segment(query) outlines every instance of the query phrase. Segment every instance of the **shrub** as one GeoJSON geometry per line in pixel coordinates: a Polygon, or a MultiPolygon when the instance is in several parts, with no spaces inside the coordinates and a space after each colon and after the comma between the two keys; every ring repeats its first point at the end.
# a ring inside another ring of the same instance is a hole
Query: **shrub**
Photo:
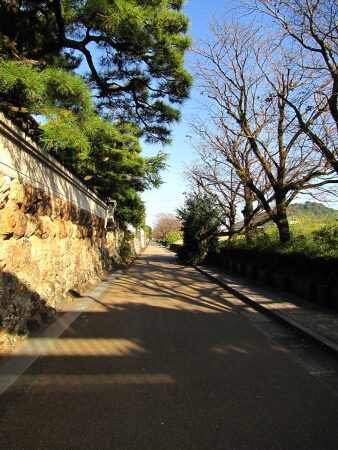
{"type": "Polygon", "coordinates": [[[182,236],[180,232],[174,231],[170,231],[165,234],[163,239],[162,242],[166,247],[169,247],[177,241],[180,240],[182,236]]]}
{"type": "Polygon", "coordinates": [[[183,225],[183,244],[179,256],[191,263],[196,264],[202,262],[208,253],[217,248],[221,222],[219,210],[212,198],[205,194],[195,193],[186,198],[183,208],[179,209],[178,213],[183,225]]]}
{"type": "Polygon", "coordinates": [[[153,235],[153,231],[151,227],[147,225],[145,225],[144,229],[147,239],[151,240],[153,235]]]}
{"type": "Polygon", "coordinates": [[[131,240],[134,238],[134,234],[128,231],[126,231],[122,242],[119,249],[120,259],[121,257],[122,262],[129,264],[134,258],[134,253],[131,240]]]}
{"type": "Polygon", "coordinates": [[[288,245],[281,247],[278,243],[278,237],[275,227],[268,226],[258,232],[256,245],[249,246],[243,238],[238,239],[235,243],[229,245],[223,242],[219,244],[217,251],[211,252],[208,256],[208,262],[218,264],[228,260],[236,260],[245,261],[250,265],[256,266],[281,272],[298,274],[303,277],[320,279],[324,282],[337,286],[338,280],[337,264],[338,258],[338,221],[334,220],[318,221],[301,222],[291,225],[292,239],[288,245]]]}

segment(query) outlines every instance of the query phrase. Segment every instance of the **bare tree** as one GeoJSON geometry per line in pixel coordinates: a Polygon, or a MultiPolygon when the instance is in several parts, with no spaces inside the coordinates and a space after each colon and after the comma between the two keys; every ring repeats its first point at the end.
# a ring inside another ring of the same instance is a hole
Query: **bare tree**
{"type": "Polygon", "coordinates": [[[153,238],[157,240],[162,240],[167,233],[172,231],[181,232],[182,225],[180,220],[173,214],[169,214],[161,213],[162,214],[157,214],[154,227],[153,228],[153,238]]]}
{"type": "Polygon", "coordinates": [[[225,161],[219,158],[217,154],[209,149],[199,145],[196,149],[198,160],[191,166],[187,168],[184,174],[192,190],[196,188],[203,191],[211,197],[219,207],[222,213],[221,219],[223,225],[228,233],[230,242],[236,240],[237,234],[235,227],[237,215],[237,211],[240,200],[240,191],[242,187],[241,183],[236,174],[234,168],[225,161]]]}
{"type": "MultiPolygon", "coordinates": [[[[279,51],[276,57],[276,48],[272,51],[268,40],[262,38],[262,32],[251,25],[247,26],[215,20],[210,27],[214,37],[195,50],[199,58],[197,69],[203,94],[210,100],[207,107],[209,119],[212,124],[213,132],[208,133],[222,150],[228,161],[232,164],[245,187],[249,189],[270,218],[277,225],[281,244],[287,243],[291,237],[287,215],[287,206],[300,192],[318,187],[330,182],[338,182],[329,178],[330,168],[306,131],[298,126],[296,112],[289,101],[293,96],[295,83],[301,86],[302,78],[284,53],[279,51]],[[253,162],[254,171],[248,169],[243,162],[240,147],[244,141],[249,149],[248,154],[253,162]],[[260,48],[265,48],[266,52],[261,53],[260,48]]],[[[330,142],[327,130],[321,131],[316,121],[324,112],[311,114],[307,122],[314,126],[321,139],[330,142]]]]}
{"type": "MultiPolygon", "coordinates": [[[[248,243],[252,243],[254,238],[252,231],[256,225],[264,223],[270,219],[258,215],[262,210],[261,205],[255,201],[253,194],[243,183],[241,174],[236,169],[234,164],[230,162],[225,151],[216,136],[212,135],[202,122],[195,122],[193,128],[200,139],[198,145],[195,146],[196,154],[199,160],[193,165],[186,169],[185,175],[191,186],[195,186],[212,197],[222,212],[222,224],[226,229],[229,236],[229,243],[233,242],[237,239],[238,235],[244,232],[248,243]]],[[[252,171],[252,176],[255,177],[253,163],[249,154],[249,147],[244,145],[239,149],[238,145],[237,152],[238,159],[241,159],[241,164],[244,171],[252,171]]]]}
{"type": "MultiPolygon", "coordinates": [[[[296,62],[303,79],[307,79],[308,89],[306,102],[304,96],[287,98],[282,91],[278,95],[293,109],[300,128],[312,141],[323,154],[334,169],[338,174],[338,158],[337,147],[328,144],[316,127],[316,121],[308,121],[308,112],[312,110],[312,115],[316,114],[320,116],[325,111],[329,111],[334,125],[329,132],[337,133],[338,129],[338,29],[337,25],[338,7],[336,0],[282,0],[277,2],[273,0],[242,0],[252,10],[257,11],[273,19],[280,27],[282,37],[285,46],[292,50],[297,56],[296,62]]],[[[325,124],[330,120],[325,116],[325,124]]]]}

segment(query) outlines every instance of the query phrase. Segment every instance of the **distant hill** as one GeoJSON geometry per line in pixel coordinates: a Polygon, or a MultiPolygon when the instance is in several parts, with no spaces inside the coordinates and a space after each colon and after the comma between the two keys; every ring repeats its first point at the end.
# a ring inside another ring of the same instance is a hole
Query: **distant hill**
{"type": "Polygon", "coordinates": [[[290,220],[315,219],[338,219],[338,210],[331,208],[327,207],[321,203],[306,201],[308,202],[302,203],[296,203],[289,205],[288,210],[288,216],[290,220]]]}

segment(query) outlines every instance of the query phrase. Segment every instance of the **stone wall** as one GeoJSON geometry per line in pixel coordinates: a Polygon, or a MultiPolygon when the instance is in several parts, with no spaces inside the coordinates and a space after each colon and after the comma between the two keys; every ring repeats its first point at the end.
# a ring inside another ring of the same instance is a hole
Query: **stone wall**
{"type": "Polygon", "coordinates": [[[113,233],[106,234],[104,219],[79,208],[70,203],[37,189],[21,184],[18,179],[0,175],[0,320],[3,328],[14,333],[24,333],[30,325],[45,318],[49,310],[60,309],[70,290],[80,290],[89,282],[99,279],[110,266],[110,257],[118,257],[118,248],[122,233],[119,238],[113,233]]]}
{"type": "MultiPolygon", "coordinates": [[[[71,298],[74,291],[81,292],[88,284],[99,280],[115,261],[120,261],[119,248],[124,237],[124,232],[116,228],[108,233],[106,227],[110,209],[80,182],[49,156],[43,154],[35,145],[34,154],[30,153],[33,144],[7,121],[5,131],[0,116],[0,342],[11,334],[25,334],[49,318],[54,311],[62,309],[64,302],[71,298]],[[29,177],[24,170],[24,166],[29,167],[29,177]],[[47,176],[42,169],[46,163],[47,176]]],[[[144,245],[136,245],[138,253],[144,245]]]]}

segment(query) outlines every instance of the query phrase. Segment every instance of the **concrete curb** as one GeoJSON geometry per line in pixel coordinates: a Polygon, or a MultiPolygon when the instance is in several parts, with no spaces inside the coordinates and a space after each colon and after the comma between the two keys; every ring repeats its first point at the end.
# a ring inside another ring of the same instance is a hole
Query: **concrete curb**
{"type": "Polygon", "coordinates": [[[256,310],[285,325],[300,335],[310,340],[314,343],[334,354],[336,357],[338,354],[338,345],[308,327],[278,311],[270,309],[257,302],[241,292],[240,290],[235,289],[220,279],[211,274],[200,266],[192,265],[195,269],[210,279],[218,284],[232,294],[256,310]]]}

